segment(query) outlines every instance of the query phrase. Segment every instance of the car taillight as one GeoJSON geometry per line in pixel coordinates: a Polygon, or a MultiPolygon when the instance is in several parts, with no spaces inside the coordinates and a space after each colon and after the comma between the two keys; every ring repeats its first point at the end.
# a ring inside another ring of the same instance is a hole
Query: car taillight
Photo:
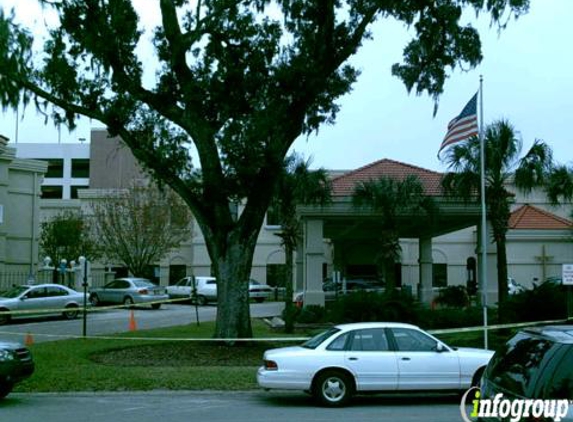
{"type": "Polygon", "coordinates": [[[267,370],[278,370],[278,366],[276,362],[274,361],[268,360],[264,360],[264,368],[267,370]]]}
{"type": "Polygon", "coordinates": [[[146,295],[150,293],[149,292],[147,289],[141,289],[137,292],[142,295],[146,295]]]}

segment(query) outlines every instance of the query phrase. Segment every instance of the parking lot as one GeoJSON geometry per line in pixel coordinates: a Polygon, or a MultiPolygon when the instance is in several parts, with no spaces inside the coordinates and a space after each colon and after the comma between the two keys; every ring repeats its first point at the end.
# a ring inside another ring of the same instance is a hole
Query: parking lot
{"type": "MultiPolygon", "coordinates": [[[[27,336],[32,336],[34,342],[56,340],[64,338],[82,336],[83,322],[81,316],[74,320],[64,320],[60,318],[38,318],[27,320],[16,321],[0,326],[0,338],[6,340],[14,340],[23,342],[27,336]]],[[[197,313],[199,322],[212,321],[216,319],[217,305],[201,306],[197,307],[187,304],[166,304],[156,311],[144,306],[133,308],[133,320],[138,330],[197,323],[197,313]]],[[[131,310],[125,309],[101,309],[95,308],[88,313],[87,322],[87,335],[104,335],[130,331],[131,310]]],[[[269,302],[260,304],[251,303],[251,316],[257,318],[279,315],[283,308],[284,304],[279,302],[269,302]]]]}

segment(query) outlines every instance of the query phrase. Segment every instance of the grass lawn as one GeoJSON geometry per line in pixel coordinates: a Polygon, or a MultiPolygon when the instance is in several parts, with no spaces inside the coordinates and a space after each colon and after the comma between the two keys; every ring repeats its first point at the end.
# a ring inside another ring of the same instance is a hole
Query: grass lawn
{"type": "MultiPolygon", "coordinates": [[[[292,345],[292,341],[274,343],[256,342],[246,345],[239,342],[233,348],[220,343],[185,341],[155,341],[135,339],[74,339],[34,344],[30,346],[36,365],[36,370],[32,377],[16,386],[15,391],[28,392],[103,391],[147,390],[156,389],[196,389],[241,390],[256,388],[256,368],[261,365],[263,352],[268,348],[292,345]]],[[[124,333],[120,337],[147,338],[211,338],[214,331],[214,323],[202,323],[199,327],[192,325],[124,333]]],[[[254,321],[253,328],[255,337],[284,337],[284,335],[272,332],[261,322],[254,321]]]]}
{"type": "MultiPolygon", "coordinates": [[[[287,336],[272,331],[260,321],[253,321],[254,338],[285,337],[285,341],[240,343],[230,346],[215,342],[147,340],[140,338],[172,338],[176,339],[195,338],[210,338],[214,330],[214,323],[204,323],[200,326],[190,325],[121,334],[122,339],[78,339],[39,343],[30,346],[36,365],[36,371],[31,378],[16,386],[15,391],[24,392],[107,391],[121,391],[162,389],[183,390],[246,390],[256,388],[256,369],[261,363],[264,349],[297,344],[287,340],[287,336]]],[[[461,334],[440,336],[448,345],[483,347],[482,332],[471,332],[461,334]]],[[[490,339],[491,348],[505,340],[510,334],[497,335],[492,332],[490,339]]],[[[310,333],[296,333],[297,337],[306,336],[310,333]]]]}

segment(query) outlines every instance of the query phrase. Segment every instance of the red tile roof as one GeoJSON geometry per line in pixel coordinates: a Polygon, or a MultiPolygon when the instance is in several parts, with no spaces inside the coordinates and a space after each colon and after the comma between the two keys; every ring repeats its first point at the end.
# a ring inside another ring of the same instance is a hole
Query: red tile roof
{"type": "Polygon", "coordinates": [[[392,178],[398,180],[403,180],[406,176],[413,175],[417,175],[425,189],[426,194],[438,196],[442,195],[441,182],[443,174],[408,164],[388,159],[382,159],[334,178],[332,181],[333,193],[334,196],[351,196],[357,183],[372,180],[376,180],[383,176],[392,178]]]}
{"type": "Polygon", "coordinates": [[[567,219],[555,215],[549,212],[530,205],[525,205],[520,207],[511,213],[509,223],[509,229],[537,229],[541,230],[554,229],[569,229],[573,228],[573,222],[567,219]]]}

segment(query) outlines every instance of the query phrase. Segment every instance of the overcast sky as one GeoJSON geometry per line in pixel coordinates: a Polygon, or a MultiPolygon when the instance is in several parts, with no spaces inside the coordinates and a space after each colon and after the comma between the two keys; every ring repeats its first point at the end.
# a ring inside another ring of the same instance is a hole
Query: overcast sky
{"type": "MultiPolygon", "coordinates": [[[[506,29],[500,33],[490,25],[489,16],[483,15],[477,20],[473,19],[481,34],[484,59],[478,68],[468,72],[456,71],[447,80],[437,113],[433,118],[433,101],[430,97],[408,94],[402,82],[391,75],[390,69],[393,63],[400,61],[401,53],[409,38],[404,27],[392,21],[381,21],[373,28],[374,40],[366,42],[352,62],[363,71],[352,92],[340,100],[341,109],[335,125],[322,127],[318,134],[302,138],[295,143],[294,148],[305,155],[313,157],[313,166],[331,169],[353,169],[383,158],[388,158],[439,171],[446,170],[436,155],[449,121],[456,116],[479,87],[479,75],[484,77],[484,115],[486,124],[501,118],[508,119],[518,131],[527,149],[535,139],[543,139],[553,147],[555,157],[559,162],[570,164],[573,160],[573,137],[570,125],[573,118],[573,55],[570,44],[573,40],[573,26],[570,20],[573,15],[573,0],[532,0],[530,12],[516,21],[512,20],[506,29]]],[[[18,142],[67,142],[74,142],[81,138],[89,139],[90,122],[84,121],[75,132],[70,133],[63,127],[60,137],[51,124],[43,126],[43,117],[37,115],[33,107],[28,107],[18,125],[18,142]]],[[[16,122],[14,111],[1,112],[0,133],[14,141],[16,122]]],[[[28,4],[29,0],[1,0],[4,6],[28,4]]]]}

